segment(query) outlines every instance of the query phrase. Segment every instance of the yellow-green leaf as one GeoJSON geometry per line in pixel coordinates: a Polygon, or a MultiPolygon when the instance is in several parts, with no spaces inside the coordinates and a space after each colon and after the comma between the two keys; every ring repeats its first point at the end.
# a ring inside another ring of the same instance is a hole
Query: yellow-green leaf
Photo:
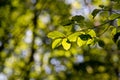
{"type": "Polygon", "coordinates": [[[52,44],[52,49],[54,49],[56,47],[60,46],[61,44],[62,39],[60,37],[59,39],[55,39],[52,44]]]}
{"type": "Polygon", "coordinates": [[[47,34],[49,35],[47,35],[49,38],[54,39],[64,37],[66,36],[62,33],[58,31],[54,31],[47,34]]]}
{"type": "Polygon", "coordinates": [[[120,18],[120,14],[112,14],[111,16],[110,14],[109,20],[113,20],[118,18],[119,16],[120,18]]]}
{"type": "Polygon", "coordinates": [[[116,27],[115,29],[114,27],[111,32],[112,35],[115,35],[117,31],[116,27]]]}
{"type": "Polygon", "coordinates": [[[117,26],[120,26],[120,18],[118,19],[117,20],[117,26]]]}
{"type": "Polygon", "coordinates": [[[92,36],[90,37],[96,37],[96,35],[95,31],[90,29],[88,33],[90,35],[92,36]]]}
{"type": "Polygon", "coordinates": [[[66,50],[70,49],[71,45],[71,43],[67,43],[69,42],[67,40],[69,39],[65,38],[62,40],[62,45],[65,50],[66,50]]]}
{"type": "Polygon", "coordinates": [[[80,47],[86,44],[86,41],[81,40],[81,38],[79,36],[77,40],[77,45],[80,47]]]}
{"type": "Polygon", "coordinates": [[[3,28],[0,28],[0,37],[4,36],[4,32],[5,33],[3,28]]]}
{"type": "Polygon", "coordinates": [[[69,41],[71,42],[75,42],[77,39],[77,38],[80,34],[80,32],[76,32],[68,36],[69,41]]]}
{"type": "Polygon", "coordinates": [[[93,39],[89,39],[86,44],[88,45],[93,43],[95,41],[93,39]]]}

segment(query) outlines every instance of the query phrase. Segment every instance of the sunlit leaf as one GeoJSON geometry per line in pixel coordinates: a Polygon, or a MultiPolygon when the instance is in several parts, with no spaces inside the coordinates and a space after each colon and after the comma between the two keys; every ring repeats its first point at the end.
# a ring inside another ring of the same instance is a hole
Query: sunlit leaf
{"type": "Polygon", "coordinates": [[[76,32],[74,33],[69,36],[68,37],[68,38],[70,42],[74,42],[78,39],[77,38],[80,34],[80,32],[76,32]]]}
{"type": "Polygon", "coordinates": [[[48,38],[49,38],[53,39],[63,37],[64,37],[66,36],[62,33],[58,31],[55,31],[48,33],[48,36],[47,34],[48,38]]]}
{"type": "Polygon", "coordinates": [[[94,40],[93,39],[89,39],[86,44],[88,45],[93,44],[94,40]]]}
{"type": "Polygon", "coordinates": [[[120,26],[120,18],[118,19],[117,20],[117,26],[120,26]]]}
{"type": "Polygon", "coordinates": [[[96,34],[94,30],[88,30],[90,31],[86,34],[88,34],[92,37],[96,37],[96,34]]]}
{"type": "Polygon", "coordinates": [[[118,18],[119,16],[120,18],[120,14],[112,14],[111,16],[110,14],[109,20],[113,20],[118,18]]]}
{"type": "Polygon", "coordinates": [[[59,39],[55,39],[52,44],[52,49],[54,49],[56,47],[60,46],[61,44],[62,39],[60,37],[59,39]]]}
{"type": "Polygon", "coordinates": [[[83,41],[79,36],[77,39],[77,45],[80,47],[86,44],[86,41],[83,41]]]}
{"type": "Polygon", "coordinates": [[[71,45],[71,43],[69,43],[67,38],[64,38],[62,41],[62,45],[65,50],[66,50],[70,49],[71,45]]]}
{"type": "Polygon", "coordinates": [[[114,27],[111,32],[112,35],[115,35],[117,31],[116,27],[115,29],[114,27]]]}
{"type": "Polygon", "coordinates": [[[94,9],[92,13],[93,18],[95,18],[95,16],[102,10],[98,9],[94,9]]]}

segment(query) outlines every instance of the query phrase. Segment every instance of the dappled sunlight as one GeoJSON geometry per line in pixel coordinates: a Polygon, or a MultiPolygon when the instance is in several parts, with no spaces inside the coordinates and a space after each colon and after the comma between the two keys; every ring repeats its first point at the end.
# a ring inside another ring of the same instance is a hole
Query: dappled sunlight
{"type": "Polygon", "coordinates": [[[25,1],[19,0],[10,0],[6,1],[4,0],[0,0],[0,80],[88,80],[86,79],[93,80],[119,80],[120,71],[119,67],[120,67],[120,38],[120,32],[119,28],[120,24],[120,15],[119,0],[23,0],[25,1]]]}
{"type": "Polygon", "coordinates": [[[32,32],[33,31],[30,30],[26,31],[26,35],[25,39],[24,39],[26,43],[31,43],[32,41],[32,32]]]}

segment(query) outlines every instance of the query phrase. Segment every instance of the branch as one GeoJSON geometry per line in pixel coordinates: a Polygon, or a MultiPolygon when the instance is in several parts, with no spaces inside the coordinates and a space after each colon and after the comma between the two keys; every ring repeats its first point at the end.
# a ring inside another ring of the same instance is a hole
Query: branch
{"type": "MultiPolygon", "coordinates": [[[[34,43],[35,45],[35,38],[36,36],[35,29],[37,26],[37,20],[38,14],[37,16],[37,11],[38,10],[34,9],[34,13],[33,24],[34,24],[33,29],[32,39],[31,46],[31,50],[29,59],[27,63],[25,64],[27,65],[26,68],[26,74],[24,78],[26,80],[30,80],[29,73],[30,75],[31,70],[30,70],[32,66],[32,64],[34,61],[34,56],[33,56],[35,52],[34,43]]],[[[37,2],[36,0],[36,3],[33,4],[33,6],[35,6],[37,2]]]]}

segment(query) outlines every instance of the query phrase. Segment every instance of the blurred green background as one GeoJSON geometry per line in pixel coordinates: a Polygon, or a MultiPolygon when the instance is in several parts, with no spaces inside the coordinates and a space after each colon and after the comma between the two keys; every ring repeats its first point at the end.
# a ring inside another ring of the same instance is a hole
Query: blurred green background
{"type": "MultiPolygon", "coordinates": [[[[60,23],[67,19],[71,17],[71,16],[80,15],[84,16],[88,20],[85,26],[88,27],[92,25],[98,25],[102,23],[108,18],[109,14],[106,12],[100,13],[102,14],[97,15],[95,19],[93,19],[91,13],[95,8],[99,8],[99,5],[104,5],[110,7],[110,3],[112,2],[113,6],[113,10],[118,12],[119,14],[120,12],[120,5],[119,0],[0,0],[0,80],[120,80],[120,50],[118,50],[116,44],[113,42],[111,33],[109,30],[103,34],[100,38],[100,39],[104,41],[105,45],[104,47],[101,47],[97,44],[96,44],[90,48],[91,47],[85,46],[79,47],[75,44],[77,43],[72,43],[72,45],[70,49],[66,51],[61,46],[57,48],[53,49],[51,47],[52,40],[47,37],[47,35],[49,32],[57,30],[58,31],[68,31],[70,27],[64,28],[60,23]]],[[[101,27],[97,28],[98,34],[102,32],[104,28],[105,27],[101,27]]],[[[77,27],[76,25],[75,30],[79,29],[78,25],[77,27]]],[[[108,25],[103,25],[106,26],[108,25]]]]}

